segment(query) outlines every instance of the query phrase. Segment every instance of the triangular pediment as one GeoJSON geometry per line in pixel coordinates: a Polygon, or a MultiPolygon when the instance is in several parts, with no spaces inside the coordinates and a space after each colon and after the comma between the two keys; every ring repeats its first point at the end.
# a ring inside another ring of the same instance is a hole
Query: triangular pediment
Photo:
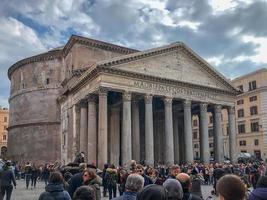
{"type": "Polygon", "coordinates": [[[206,63],[203,62],[203,59],[197,57],[185,47],[174,48],[177,45],[171,45],[164,47],[150,50],[133,54],[105,62],[99,63],[101,65],[110,65],[109,67],[125,71],[137,73],[178,81],[202,86],[212,88],[223,90],[230,92],[236,92],[230,83],[220,74],[213,68],[206,63]]]}

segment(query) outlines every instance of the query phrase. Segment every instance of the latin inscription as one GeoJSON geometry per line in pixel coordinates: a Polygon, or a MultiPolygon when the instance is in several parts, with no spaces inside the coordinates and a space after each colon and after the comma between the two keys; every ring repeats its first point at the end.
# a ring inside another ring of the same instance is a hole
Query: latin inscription
{"type": "Polygon", "coordinates": [[[216,95],[204,92],[186,88],[177,87],[160,84],[156,83],[152,83],[141,81],[134,81],[134,86],[139,88],[141,89],[145,89],[157,91],[163,93],[167,93],[173,97],[181,95],[182,96],[189,96],[204,100],[209,99],[216,99],[216,95]]]}

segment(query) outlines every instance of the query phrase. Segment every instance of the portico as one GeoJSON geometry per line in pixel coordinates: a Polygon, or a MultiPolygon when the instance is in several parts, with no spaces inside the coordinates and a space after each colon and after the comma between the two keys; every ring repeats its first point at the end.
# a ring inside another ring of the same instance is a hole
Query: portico
{"type": "Polygon", "coordinates": [[[62,121],[73,124],[73,128],[67,130],[67,134],[72,135],[72,141],[68,141],[68,148],[74,148],[73,153],[65,156],[64,160],[72,160],[75,152],[86,152],[87,162],[95,162],[101,169],[106,162],[117,165],[128,164],[131,159],[151,165],[158,163],[163,163],[167,165],[184,162],[193,162],[194,158],[192,138],[192,114],[198,114],[200,118],[200,153],[201,161],[208,164],[210,157],[208,138],[208,125],[207,112],[213,112],[214,124],[215,161],[223,162],[221,115],[221,109],[228,109],[229,117],[229,143],[231,160],[235,161],[235,120],[233,111],[234,97],[237,92],[226,79],[190,49],[181,43],[175,43],[164,47],[119,57],[97,63],[89,68],[64,94],[61,102],[63,114],[67,110],[71,110],[69,118],[62,114],[62,121]]]}

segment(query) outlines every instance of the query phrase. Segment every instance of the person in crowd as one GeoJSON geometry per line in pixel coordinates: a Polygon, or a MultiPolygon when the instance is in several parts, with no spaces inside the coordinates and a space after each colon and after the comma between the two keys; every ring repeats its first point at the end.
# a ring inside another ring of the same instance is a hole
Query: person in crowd
{"type": "Polygon", "coordinates": [[[265,175],[266,176],[261,176],[258,181],[256,187],[257,188],[253,190],[249,196],[249,200],[262,200],[267,199],[267,176],[265,175]]]}
{"type": "Polygon", "coordinates": [[[85,169],[83,173],[83,185],[86,185],[91,187],[95,190],[94,191],[96,198],[96,200],[100,200],[101,198],[101,192],[100,188],[101,182],[98,178],[95,172],[95,171],[92,170],[94,169],[85,169]]]}
{"type": "Polygon", "coordinates": [[[168,194],[166,189],[161,185],[150,184],[143,188],[137,195],[137,200],[168,200],[168,194]]]}
{"type": "Polygon", "coordinates": [[[34,163],[33,164],[32,168],[31,181],[31,189],[34,188],[36,188],[36,184],[38,176],[39,172],[38,174],[38,169],[34,163]]]}
{"type": "Polygon", "coordinates": [[[204,181],[204,180],[200,173],[199,174],[196,170],[192,170],[191,175],[190,173],[191,183],[191,188],[190,192],[195,195],[201,198],[201,200],[203,196],[202,195],[201,185],[204,181]]]}
{"type": "Polygon", "coordinates": [[[126,169],[120,168],[118,170],[118,184],[119,184],[118,188],[120,196],[124,194],[123,193],[125,192],[125,186],[128,175],[129,175],[126,169]]]}
{"type": "Polygon", "coordinates": [[[238,176],[230,174],[226,174],[228,175],[225,175],[218,180],[216,187],[217,187],[217,191],[219,195],[219,200],[244,200],[246,192],[246,188],[244,184],[238,176]]]}
{"type": "Polygon", "coordinates": [[[75,158],[74,163],[78,163],[78,164],[86,162],[85,161],[85,156],[84,152],[81,152],[77,154],[75,158]]]}
{"type": "Polygon", "coordinates": [[[167,190],[168,194],[168,200],[182,200],[183,196],[183,190],[181,185],[179,181],[175,179],[168,179],[163,183],[163,187],[167,190]]]}
{"type": "Polygon", "coordinates": [[[118,176],[117,171],[114,165],[112,163],[106,171],[105,177],[107,182],[107,186],[109,194],[109,199],[113,199],[112,198],[116,197],[117,185],[118,180],[118,176]]]}
{"type": "Polygon", "coordinates": [[[44,168],[42,170],[42,177],[44,181],[45,185],[46,186],[47,186],[50,173],[50,171],[48,167],[48,164],[45,164],[44,168]]]}
{"type": "Polygon", "coordinates": [[[83,174],[84,168],[85,170],[87,166],[86,163],[82,163],[78,166],[80,167],[80,172],[73,175],[69,181],[68,182],[68,192],[71,197],[73,197],[73,195],[76,189],[81,186],[83,185],[83,174]]]}
{"type": "Polygon", "coordinates": [[[181,171],[179,166],[177,165],[172,165],[170,168],[170,174],[168,178],[176,179],[176,177],[181,171]]]}
{"type": "Polygon", "coordinates": [[[112,199],[115,200],[136,200],[137,193],[143,188],[144,184],[144,179],[141,175],[137,174],[132,174],[127,177],[127,178],[125,186],[126,191],[124,192],[122,196],[114,198],[112,199]]]}
{"type": "Polygon", "coordinates": [[[184,173],[181,173],[177,175],[176,179],[181,183],[183,191],[183,198],[181,199],[186,200],[201,200],[201,198],[191,193],[190,190],[192,185],[191,184],[190,176],[188,174],[184,173]]]}
{"type": "Polygon", "coordinates": [[[140,164],[139,163],[136,167],[136,173],[137,173],[142,176],[143,176],[144,180],[144,186],[146,186],[150,184],[154,184],[153,183],[150,177],[144,174],[144,169],[142,165],[140,164]]]}
{"type": "Polygon", "coordinates": [[[214,189],[214,192],[217,196],[216,186],[219,179],[224,175],[224,171],[221,164],[216,163],[215,166],[215,168],[213,172],[214,182],[214,187],[213,185],[214,189]]]}
{"type": "Polygon", "coordinates": [[[5,163],[1,172],[0,171],[1,188],[1,194],[2,200],[6,194],[6,200],[10,200],[11,199],[11,195],[13,190],[13,185],[14,185],[15,189],[16,187],[16,182],[14,174],[11,169],[11,163],[9,162],[5,163]],[[13,184],[12,186],[12,182],[13,184]]]}
{"type": "Polygon", "coordinates": [[[26,189],[30,188],[29,187],[29,185],[32,175],[32,167],[30,163],[28,161],[27,163],[24,170],[25,170],[25,175],[26,185],[26,189]]]}
{"type": "Polygon", "coordinates": [[[39,195],[39,200],[50,200],[54,199],[67,200],[71,200],[71,198],[68,192],[64,190],[63,181],[63,177],[61,173],[57,171],[51,173],[49,179],[49,183],[45,188],[45,192],[41,193],[40,197],[39,195]]]}
{"type": "Polygon", "coordinates": [[[108,191],[107,184],[106,175],[106,171],[109,165],[110,164],[105,163],[107,164],[104,164],[104,170],[103,168],[102,178],[103,192],[103,197],[106,197],[107,195],[107,189],[108,191]]]}
{"type": "Polygon", "coordinates": [[[73,200],[96,200],[95,192],[93,188],[89,186],[81,186],[78,188],[77,189],[74,194],[73,200]]]}

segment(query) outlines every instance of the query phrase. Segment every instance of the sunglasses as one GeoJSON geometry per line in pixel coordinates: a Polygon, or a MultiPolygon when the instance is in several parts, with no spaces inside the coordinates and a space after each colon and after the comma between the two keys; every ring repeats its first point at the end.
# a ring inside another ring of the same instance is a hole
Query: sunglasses
{"type": "Polygon", "coordinates": [[[87,174],[82,175],[85,177],[86,177],[90,176],[87,174]]]}

